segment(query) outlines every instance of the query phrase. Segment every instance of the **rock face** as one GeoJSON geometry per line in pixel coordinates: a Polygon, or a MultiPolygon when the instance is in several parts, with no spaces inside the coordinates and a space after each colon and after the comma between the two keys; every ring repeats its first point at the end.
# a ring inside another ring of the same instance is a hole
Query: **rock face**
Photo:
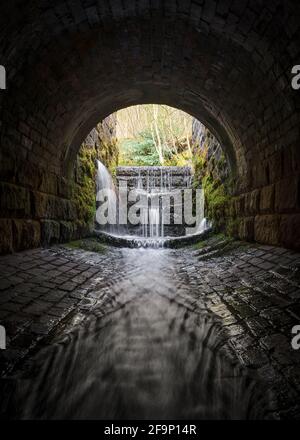
{"type": "MultiPolygon", "coordinates": [[[[202,164],[203,168],[203,175],[210,174],[214,180],[218,180],[221,184],[228,177],[230,172],[229,163],[227,159],[220,143],[215,137],[201,122],[196,119],[193,119],[192,134],[192,139],[194,147],[194,159],[198,157],[203,160],[202,164]]],[[[196,164],[197,166],[197,159],[196,164]]]]}
{"type": "Polygon", "coordinates": [[[93,128],[83,143],[83,146],[91,149],[96,152],[96,158],[100,160],[103,163],[111,170],[118,165],[118,161],[119,153],[117,144],[116,139],[116,125],[117,121],[115,112],[106,118],[101,122],[97,124],[95,128],[93,128]]]}
{"type": "Polygon", "coordinates": [[[195,186],[203,186],[205,197],[205,216],[209,218],[213,223],[215,232],[226,231],[231,234],[230,227],[232,223],[232,215],[228,215],[228,211],[227,207],[232,191],[230,180],[230,170],[229,163],[223,150],[221,145],[214,135],[199,121],[194,118],[193,125],[193,160],[195,177],[194,175],[195,186]]]}

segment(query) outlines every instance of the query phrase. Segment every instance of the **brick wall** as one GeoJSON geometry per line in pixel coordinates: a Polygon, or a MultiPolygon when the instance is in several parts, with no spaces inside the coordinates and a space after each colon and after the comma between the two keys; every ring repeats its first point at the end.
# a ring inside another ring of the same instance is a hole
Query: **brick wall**
{"type": "Polygon", "coordinates": [[[134,104],[150,102],[165,103],[187,111],[203,122],[222,143],[235,172],[237,197],[231,210],[240,220],[239,234],[243,237],[252,237],[258,241],[299,247],[299,220],[300,212],[299,191],[300,155],[299,92],[290,89],[291,67],[300,61],[300,6],[298,0],[251,1],[197,0],[141,1],[51,0],[31,0],[18,5],[13,1],[1,5],[0,30],[0,44],[1,64],[5,66],[7,74],[7,90],[0,91],[1,144],[0,157],[2,251],[16,249],[38,245],[41,239],[42,223],[56,219],[71,221],[73,215],[68,191],[78,147],[96,123],[119,108],[134,104]],[[24,244],[26,236],[32,238],[24,244]]]}

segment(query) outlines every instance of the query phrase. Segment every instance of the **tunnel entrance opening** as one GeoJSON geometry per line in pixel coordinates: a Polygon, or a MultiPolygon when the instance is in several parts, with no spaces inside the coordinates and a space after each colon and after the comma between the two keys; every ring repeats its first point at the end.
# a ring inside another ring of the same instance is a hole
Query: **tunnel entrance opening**
{"type": "MultiPolygon", "coordinates": [[[[116,112],[97,125],[89,134],[81,147],[75,175],[79,175],[86,170],[88,162],[91,170],[95,168],[97,193],[96,210],[96,230],[119,236],[136,239],[138,244],[146,246],[153,242],[155,246],[163,244],[165,238],[176,237],[194,234],[200,234],[210,227],[214,219],[216,228],[220,230],[224,224],[224,214],[225,206],[229,199],[229,186],[230,168],[221,145],[205,126],[190,115],[175,108],[164,105],[150,104],[130,107],[116,112]],[[204,214],[205,210],[208,214],[208,220],[204,214]],[[78,173],[78,166],[83,169],[78,173]]],[[[93,173],[78,180],[77,193],[81,196],[86,192],[90,202],[86,207],[87,214],[93,211],[95,202],[91,196],[93,173]]]]}

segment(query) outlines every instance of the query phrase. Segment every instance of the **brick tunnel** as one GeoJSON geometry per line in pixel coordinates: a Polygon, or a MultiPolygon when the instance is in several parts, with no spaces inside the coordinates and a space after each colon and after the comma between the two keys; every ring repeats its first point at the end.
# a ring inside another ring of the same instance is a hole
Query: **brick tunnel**
{"type": "Polygon", "coordinates": [[[300,64],[300,5],[298,0],[125,0],[11,0],[0,7],[0,62],[6,69],[6,85],[0,68],[0,102],[0,266],[0,419],[181,419],[300,419],[299,333],[300,309],[300,91],[292,87],[293,67],[300,64]],[[133,105],[154,103],[168,105],[186,112],[206,126],[224,149],[234,188],[228,211],[236,226],[235,236],[210,234],[200,243],[186,244],[180,249],[132,249],[109,245],[86,236],[86,232],[78,223],[72,197],[75,161],[82,143],[97,124],[118,110],[133,105]]]}
{"type": "Polygon", "coordinates": [[[300,157],[299,140],[299,95],[291,86],[291,69],[299,60],[299,4],[295,1],[231,1],[134,2],[108,1],[32,1],[22,4],[12,0],[1,7],[1,61],[7,71],[7,89],[0,94],[1,112],[1,253],[35,247],[50,241],[53,228],[58,229],[61,241],[72,237],[76,228],[70,193],[73,166],[80,144],[97,122],[118,109],[134,104],[155,102],[168,104],[184,110],[203,122],[220,141],[231,164],[236,184],[231,212],[239,221],[238,236],[243,239],[293,248],[300,247],[300,213],[299,190],[300,157]]]}

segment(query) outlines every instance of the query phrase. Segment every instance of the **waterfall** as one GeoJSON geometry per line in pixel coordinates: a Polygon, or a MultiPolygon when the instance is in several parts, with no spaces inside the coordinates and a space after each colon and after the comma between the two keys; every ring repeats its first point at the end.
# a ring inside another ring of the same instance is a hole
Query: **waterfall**
{"type": "Polygon", "coordinates": [[[100,220],[100,214],[97,209],[96,221],[100,227],[107,230],[112,233],[118,231],[117,220],[117,195],[115,186],[111,175],[108,170],[103,163],[99,160],[97,160],[96,188],[97,194],[97,202],[105,202],[103,210],[100,212],[104,213],[105,211],[108,216],[109,221],[104,225],[101,217],[100,220]]]}
{"type": "Polygon", "coordinates": [[[151,168],[148,168],[145,180],[145,190],[143,184],[143,180],[139,171],[136,185],[139,191],[145,194],[146,203],[142,209],[141,215],[143,223],[141,230],[141,234],[144,238],[159,239],[164,237],[164,210],[162,204],[162,197],[172,191],[172,170],[167,168],[166,169],[160,168],[160,175],[155,174],[151,168]]]}
{"type": "Polygon", "coordinates": [[[111,175],[110,174],[108,170],[103,163],[99,160],[96,161],[97,165],[97,174],[96,179],[97,193],[99,190],[106,189],[110,189],[114,191],[115,193],[115,186],[111,175]]]}
{"type": "Polygon", "coordinates": [[[128,239],[138,240],[148,247],[151,242],[154,246],[169,239],[202,233],[211,226],[204,216],[204,193],[198,188],[195,194],[192,189],[192,175],[189,167],[118,167],[116,177],[119,185],[115,186],[113,179],[106,167],[98,159],[96,180],[97,192],[97,205],[96,218],[97,230],[128,239]]]}
{"type": "Polygon", "coordinates": [[[197,229],[197,233],[200,233],[204,231],[209,227],[209,223],[207,219],[205,217],[200,221],[199,225],[197,229]]]}

